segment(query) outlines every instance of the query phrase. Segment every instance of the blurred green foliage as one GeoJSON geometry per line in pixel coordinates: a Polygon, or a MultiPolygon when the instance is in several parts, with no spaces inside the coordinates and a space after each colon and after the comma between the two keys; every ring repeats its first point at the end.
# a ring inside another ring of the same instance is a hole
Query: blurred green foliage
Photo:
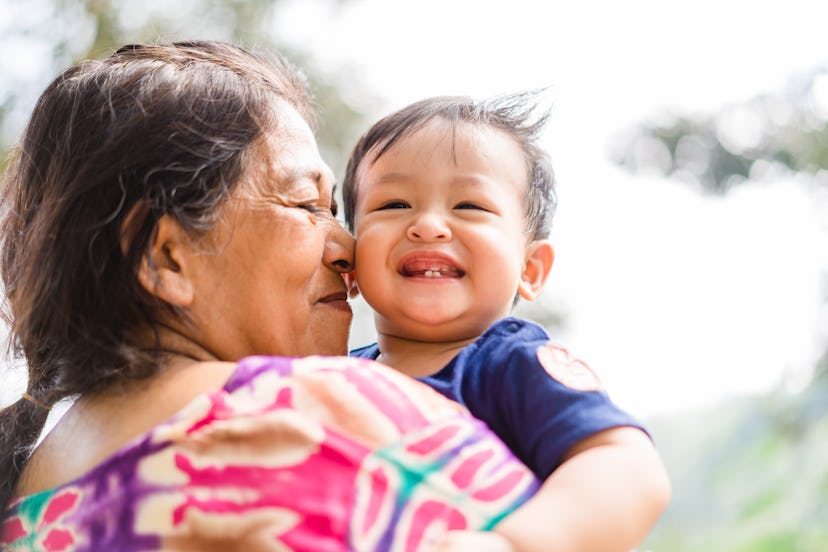
{"type": "Polygon", "coordinates": [[[824,359],[808,387],[795,393],[780,389],[762,396],[734,399],[708,411],[683,414],[651,421],[651,430],[668,467],[673,483],[673,500],[643,549],[674,552],[733,551],[738,552],[823,552],[828,549],[828,442],[828,360],[824,359]]]}
{"type": "MultiPolygon", "coordinates": [[[[36,98],[54,76],[69,65],[83,59],[104,57],[126,43],[203,39],[227,40],[260,50],[277,50],[308,73],[322,116],[318,139],[322,153],[337,175],[342,174],[350,147],[367,124],[363,106],[347,103],[339,88],[348,85],[350,92],[346,97],[364,97],[366,106],[372,101],[367,91],[362,90],[358,77],[343,67],[341,71],[323,71],[308,54],[290,45],[275,34],[276,24],[288,0],[184,0],[177,2],[154,0],[139,2],[121,0],[0,0],[0,51],[5,59],[23,56],[37,70],[24,72],[25,76],[16,76],[14,71],[5,71],[0,84],[0,151],[4,164],[7,151],[16,141],[36,98]]],[[[336,10],[348,0],[319,0],[331,10],[336,10]]],[[[312,27],[315,21],[300,22],[312,27]]]]}
{"type": "Polygon", "coordinates": [[[633,172],[655,172],[685,181],[706,192],[724,193],[736,185],[799,172],[816,174],[828,170],[828,66],[792,78],[785,90],[778,93],[759,95],[745,102],[726,106],[712,114],[662,114],[656,120],[646,121],[636,128],[621,133],[612,141],[610,156],[615,163],[633,172]]]}

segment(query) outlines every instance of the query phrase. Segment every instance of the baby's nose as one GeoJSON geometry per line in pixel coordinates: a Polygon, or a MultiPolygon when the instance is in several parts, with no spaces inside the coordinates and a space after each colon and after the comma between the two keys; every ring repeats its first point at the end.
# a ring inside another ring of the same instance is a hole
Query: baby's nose
{"type": "Polygon", "coordinates": [[[441,241],[451,239],[451,231],[448,223],[444,217],[434,212],[428,212],[421,215],[416,218],[408,229],[407,234],[409,239],[419,241],[441,241]]]}

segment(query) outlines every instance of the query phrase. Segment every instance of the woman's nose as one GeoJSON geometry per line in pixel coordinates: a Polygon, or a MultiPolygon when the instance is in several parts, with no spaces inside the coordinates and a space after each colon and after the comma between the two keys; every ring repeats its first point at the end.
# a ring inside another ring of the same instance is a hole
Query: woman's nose
{"type": "Polygon", "coordinates": [[[355,241],[352,235],[348,232],[335,220],[327,221],[330,227],[323,256],[323,262],[334,270],[341,273],[346,273],[352,271],[354,267],[355,241]]]}
{"type": "Polygon", "coordinates": [[[407,235],[409,239],[416,241],[443,241],[451,239],[451,230],[445,218],[437,213],[429,212],[418,215],[407,230],[407,235]]]}

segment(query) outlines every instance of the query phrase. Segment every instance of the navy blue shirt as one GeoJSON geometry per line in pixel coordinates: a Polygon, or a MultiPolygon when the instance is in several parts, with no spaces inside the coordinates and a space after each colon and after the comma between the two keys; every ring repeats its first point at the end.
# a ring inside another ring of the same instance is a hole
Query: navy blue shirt
{"type": "MultiPolygon", "coordinates": [[[[587,365],[571,356],[565,349],[551,345],[544,329],[535,323],[511,317],[496,322],[480,338],[466,347],[436,374],[418,379],[445,396],[462,404],[477,418],[483,420],[542,481],[559,465],[565,452],[581,440],[605,429],[622,426],[632,426],[647,431],[636,419],[613,403],[587,365]]],[[[352,356],[375,359],[380,355],[377,343],[351,351],[352,356]]]]}

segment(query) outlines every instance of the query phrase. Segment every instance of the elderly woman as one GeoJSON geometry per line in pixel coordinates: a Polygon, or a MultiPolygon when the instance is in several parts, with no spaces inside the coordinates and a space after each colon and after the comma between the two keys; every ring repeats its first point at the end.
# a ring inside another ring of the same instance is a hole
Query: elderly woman
{"type": "Polygon", "coordinates": [[[221,43],[196,42],[153,46],[126,46],[105,60],[83,62],[60,75],[43,94],[7,171],[2,199],[2,269],[14,335],[29,367],[28,389],[20,400],[0,412],[0,504],[3,508],[0,547],[11,550],[424,550],[438,540],[448,549],[445,531],[489,529],[532,494],[538,484],[480,422],[420,384],[368,361],[329,356],[345,354],[351,314],[341,274],[352,269],[354,243],[335,221],[331,173],[320,158],[310,126],[313,115],[302,77],[285,63],[221,43]],[[74,405],[34,449],[51,405],[65,397],[76,397],[74,405]]]}

